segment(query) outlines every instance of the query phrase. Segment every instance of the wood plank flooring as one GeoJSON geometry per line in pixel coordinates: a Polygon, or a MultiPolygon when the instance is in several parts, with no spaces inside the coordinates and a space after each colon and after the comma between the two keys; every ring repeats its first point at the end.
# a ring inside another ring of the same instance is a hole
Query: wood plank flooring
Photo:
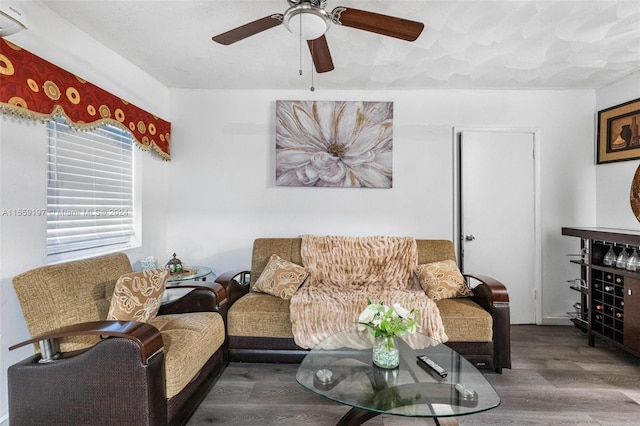
{"type": "MultiPolygon", "coordinates": [[[[498,408],[482,413],[457,418],[461,425],[640,425],[640,360],[621,350],[596,339],[596,348],[588,347],[585,334],[572,326],[550,326],[512,325],[512,369],[504,369],[502,375],[486,371],[485,375],[501,397],[502,403],[498,408]]],[[[216,424],[245,426],[260,425],[335,425],[349,408],[330,401],[303,388],[295,381],[295,373],[298,366],[294,364],[269,364],[231,363],[188,423],[192,426],[216,424]]],[[[395,416],[379,416],[366,423],[367,426],[434,425],[429,419],[411,419],[395,416]]]]}

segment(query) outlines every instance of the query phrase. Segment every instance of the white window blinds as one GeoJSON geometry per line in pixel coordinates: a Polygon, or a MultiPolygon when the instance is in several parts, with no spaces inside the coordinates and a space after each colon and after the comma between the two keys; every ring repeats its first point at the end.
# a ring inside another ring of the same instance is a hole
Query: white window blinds
{"type": "Polygon", "coordinates": [[[133,141],[129,133],[114,126],[106,125],[89,132],[72,130],[62,119],[48,122],[48,175],[47,198],[47,253],[50,259],[62,253],[76,253],[78,258],[90,250],[93,255],[96,249],[105,252],[127,247],[134,236],[134,198],[133,141]]]}

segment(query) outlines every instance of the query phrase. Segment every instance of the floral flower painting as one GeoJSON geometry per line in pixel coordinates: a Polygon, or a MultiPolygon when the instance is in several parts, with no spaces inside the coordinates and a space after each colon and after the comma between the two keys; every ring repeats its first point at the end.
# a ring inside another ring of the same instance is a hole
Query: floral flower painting
{"type": "Polygon", "coordinates": [[[276,101],[276,184],[280,186],[355,187],[392,188],[392,136],[393,102],[384,102],[276,101]]]}

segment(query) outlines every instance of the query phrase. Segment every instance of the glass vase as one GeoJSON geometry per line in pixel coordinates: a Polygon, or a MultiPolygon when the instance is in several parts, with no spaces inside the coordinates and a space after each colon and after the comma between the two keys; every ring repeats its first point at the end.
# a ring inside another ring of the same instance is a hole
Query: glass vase
{"type": "Polygon", "coordinates": [[[378,337],[374,339],[372,358],[375,365],[381,368],[388,369],[392,369],[398,367],[399,363],[399,353],[395,336],[391,336],[387,337],[378,337]]]}

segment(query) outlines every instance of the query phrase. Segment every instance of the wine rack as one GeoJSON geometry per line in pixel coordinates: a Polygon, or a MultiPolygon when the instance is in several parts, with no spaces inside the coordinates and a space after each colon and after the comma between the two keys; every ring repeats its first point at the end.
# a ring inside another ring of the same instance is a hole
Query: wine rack
{"type": "Polygon", "coordinates": [[[609,272],[593,270],[592,275],[592,313],[593,317],[591,329],[621,344],[624,344],[624,276],[609,272]]]}
{"type": "Polygon", "coordinates": [[[594,346],[596,338],[603,339],[620,347],[635,355],[640,357],[640,270],[629,270],[609,261],[612,251],[618,258],[624,249],[628,257],[635,249],[640,251],[640,231],[618,230],[602,228],[562,228],[562,235],[572,236],[581,238],[581,257],[570,261],[580,266],[580,278],[569,280],[570,287],[580,293],[580,301],[573,305],[579,307],[574,314],[572,320],[576,326],[587,332],[589,345],[594,346]]]}

